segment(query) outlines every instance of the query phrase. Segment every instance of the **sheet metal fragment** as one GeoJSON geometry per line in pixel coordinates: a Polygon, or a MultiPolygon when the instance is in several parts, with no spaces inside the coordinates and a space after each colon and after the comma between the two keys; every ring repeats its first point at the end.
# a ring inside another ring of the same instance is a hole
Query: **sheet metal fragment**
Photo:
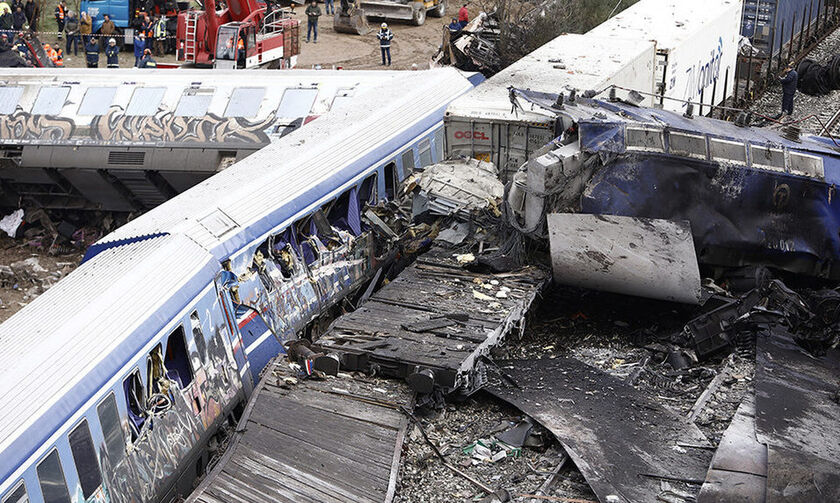
{"type": "Polygon", "coordinates": [[[629,385],[597,369],[571,358],[558,357],[553,359],[533,360],[512,360],[498,363],[522,387],[518,389],[500,381],[491,383],[489,391],[499,398],[509,402],[551,431],[561,443],[601,501],[606,501],[609,495],[617,496],[619,502],[655,501],[660,491],[660,481],[653,477],[640,476],[646,474],[668,479],[703,480],[712,454],[705,449],[683,448],[677,444],[709,445],[700,430],[629,385]]]}

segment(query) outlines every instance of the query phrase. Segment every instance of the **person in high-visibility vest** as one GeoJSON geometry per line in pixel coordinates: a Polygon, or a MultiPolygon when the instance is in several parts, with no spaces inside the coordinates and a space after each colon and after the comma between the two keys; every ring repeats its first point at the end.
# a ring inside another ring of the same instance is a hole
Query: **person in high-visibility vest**
{"type": "Polygon", "coordinates": [[[155,21],[153,28],[154,37],[153,48],[155,56],[161,57],[164,53],[164,46],[166,39],[166,19],[165,16],[155,21]]]}
{"type": "Polygon", "coordinates": [[[64,0],[61,0],[55,8],[54,14],[56,21],[58,29],[58,39],[61,40],[64,29],[65,20],[66,12],[66,6],[64,0]]]}
{"type": "Polygon", "coordinates": [[[245,66],[246,55],[244,39],[240,36],[237,43],[237,66],[244,68],[245,66]]]}

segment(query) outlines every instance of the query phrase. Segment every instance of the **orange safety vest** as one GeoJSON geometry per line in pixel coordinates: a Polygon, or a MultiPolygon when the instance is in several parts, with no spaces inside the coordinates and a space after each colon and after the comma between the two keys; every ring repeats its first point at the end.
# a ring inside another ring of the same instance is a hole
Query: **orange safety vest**
{"type": "Polygon", "coordinates": [[[57,7],[57,8],[59,12],[59,19],[63,20],[65,17],[65,9],[59,4],[57,7]]]}
{"type": "Polygon", "coordinates": [[[241,38],[239,38],[237,45],[237,49],[239,50],[243,50],[245,47],[244,40],[241,38]]]}

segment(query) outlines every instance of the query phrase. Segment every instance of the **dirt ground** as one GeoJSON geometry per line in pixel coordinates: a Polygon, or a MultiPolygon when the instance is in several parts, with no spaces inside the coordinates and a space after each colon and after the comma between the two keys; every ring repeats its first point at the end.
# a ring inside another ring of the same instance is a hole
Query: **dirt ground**
{"type": "MultiPolygon", "coordinates": [[[[346,69],[383,69],[378,40],[375,34],[381,20],[370,20],[371,32],[363,36],[337,33],[333,29],[333,18],[325,13],[324,3],[318,3],[323,13],[320,19],[317,43],[305,43],[307,24],[304,6],[296,6],[293,16],[301,21],[301,53],[298,57],[297,69],[310,69],[320,65],[324,70],[339,67],[346,69]]],[[[388,22],[395,36],[391,48],[392,64],[390,70],[409,70],[415,63],[419,69],[428,68],[432,56],[437,52],[442,40],[442,32],[452,16],[457,16],[458,3],[448,3],[446,17],[438,18],[427,16],[425,23],[418,27],[402,21],[388,22]]],[[[54,19],[49,18],[42,29],[47,33],[41,36],[42,41],[65,49],[65,40],[58,41],[54,19]]],[[[65,67],[78,68],[86,66],[84,52],[81,48],[78,55],[64,54],[65,67]]],[[[130,48],[120,54],[120,67],[130,67],[135,62],[130,48]]],[[[164,63],[177,63],[173,54],[155,59],[164,63]]],[[[477,6],[468,7],[471,18],[480,12],[477,6]]],[[[101,53],[99,65],[105,67],[105,56],[101,53]]]]}

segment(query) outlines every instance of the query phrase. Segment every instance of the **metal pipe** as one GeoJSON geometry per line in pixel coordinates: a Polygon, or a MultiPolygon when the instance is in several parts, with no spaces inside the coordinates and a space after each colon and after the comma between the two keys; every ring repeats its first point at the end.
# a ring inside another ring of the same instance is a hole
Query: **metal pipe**
{"type": "Polygon", "coordinates": [[[747,79],[744,97],[745,101],[746,100],[750,99],[750,88],[752,77],[753,70],[752,65],[753,55],[751,50],[750,53],[747,66],[747,79]]]}
{"type": "Polygon", "coordinates": [[[798,45],[797,52],[797,58],[801,53],[802,49],[803,35],[805,31],[807,10],[807,7],[803,7],[803,15],[800,29],[798,45]]]}
{"type": "Polygon", "coordinates": [[[698,111],[698,115],[701,116],[703,115],[704,92],[705,89],[705,87],[701,89],[700,95],[699,99],[700,103],[698,111]]]}
{"type": "MultiPolygon", "coordinates": [[[[721,103],[722,103],[724,107],[726,106],[727,93],[728,87],[728,82],[729,68],[726,68],[723,89],[723,95],[721,103]]],[[[725,108],[722,109],[720,114],[721,118],[724,118],[725,112],[725,108]]]]}
{"type": "Polygon", "coordinates": [[[807,22],[807,30],[805,38],[806,38],[806,41],[810,40],[810,30],[813,19],[813,0],[810,0],[809,4],[809,8],[807,22]]]}
{"type": "Polygon", "coordinates": [[[771,75],[772,71],[773,53],[773,48],[775,41],[775,26],[771,26],[770,45],[770,51],[768,55],[767,64],[767,70],[765,80],[765,85],[769,86],[772,80],[771,75]]]}
{"type": "MultiPolygon", "coordinates": [[[[710,106],[709,117],[712,117],[715,107],[716,101],[715,103],[716,91],[717,82],[718,78],[716,76],[713,81],[712,98],[710,102],[710,106]]],[[[701,96],[701,103],[702,101],[702,94],[701,96]]]]}
{"type": "Polygon", "coordinates": [[[791,26],[791,33],[789,43],[789,49],[787,61],[792,61],[794,40],[795,35],[796,13],[794,13],[794,17],[791,26]]]}
{"type": "MultiPolygon", "coordinates": [[[[780,38],[779,42],[780,44],[778,53],[778,57],[777,72],[782,66],[782,57],[783,45],[784,45],[783,41],[784,33],[785,33],[784,26],[784,19],[782,22],[781,29],[779,32],[780,38]]],[[[772,56],[772,49],[771,54],[772,56]]]]}
{"type": "Polygon", "coordinates": [[[733,101],[732,106],[737,108],[737,103],[740,81],[740,72],[739,70],[740,62],[744,60],[738,58],[736,65],[734,76],[734,82],[733,101]]]}

